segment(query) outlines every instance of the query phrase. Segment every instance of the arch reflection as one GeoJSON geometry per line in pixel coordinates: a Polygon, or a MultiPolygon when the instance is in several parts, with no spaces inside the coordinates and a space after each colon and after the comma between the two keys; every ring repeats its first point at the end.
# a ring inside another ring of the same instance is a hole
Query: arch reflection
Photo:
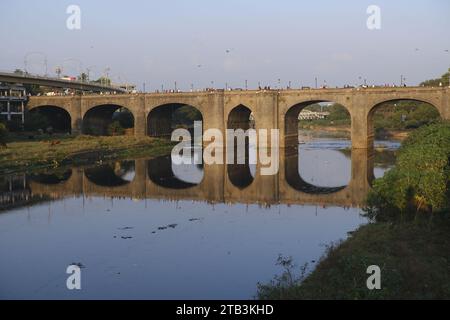
{"type": "Polygon", "coordinates": [[[336,150],[307,148],[301,146],[297,149],[293,148],[286,149],[285,166],[285,172],[286,180],[290,186],[296,190],[309,194],[330,194],[338,192],[346,188],[351,178],[351,150],[336,150]],[[334,166],[328,167],[329,161],[335,161],[334,166]],[[334,181],[330,181],[330,177],[339,177],[334,181]]]}
{"type": "Polygon", "coordinates": [[[99,186],[104,187],[117,187],[126,185],[133,181],[135,173],[135,161],[122,161],[113,163],[96,166],[91,168],[85,169],[84,173],[87,179],[92,183],[99,186]]]}
{"type": "Polygon", "coordinates": [[[64,182],[69,180],[72,175],[72,170],[67,170],[62,172],[42,173],[33,174],[29,175],[29,179],[35,182],[47,185],[56,185],[64,182]]]}
{"type": "Polygon", "coordinates": [[[190,163],[182,163],[183,155],[177,156],[164,156],[149,160],[147,167],[149,179],[158,186],[170,189],[187,189],[198,185],[202,182],[204,175],[203,165],[190,163]]]}

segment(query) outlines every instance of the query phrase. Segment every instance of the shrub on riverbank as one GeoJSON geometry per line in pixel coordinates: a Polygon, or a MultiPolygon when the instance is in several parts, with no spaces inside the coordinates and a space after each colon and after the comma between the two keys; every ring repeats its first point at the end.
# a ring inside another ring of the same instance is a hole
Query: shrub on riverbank
{"type": "Polygon", "coordinates": [[[450,213],[443,213],[431,221],[422,217],[414,221],[398,223],[373,223],[364,226],[351,235],[349,239],[339,245],[331,246],[324,257],[310,275],[303,279],[302,268],[297,273],[297,277],[294,270],[285,271],[282,275],[275,278],[271,283],[258,286],[257,298],[265,300],[282,299],[310,300],[319,299],[344,299],[348,300],[363,299],[450,299],[450,243],[448,239],[450,232],[450,213]],[[367,268],[372,265],[378,265],[381,269],[381,290],[369,290],[366,284],[368,277],[367,268]]]}
{"type": "Polygon", "coordinates": [[[420,128],[407,138],[399,151],[396,166],[381,178],[376,180],[373,185],[373,190],[369,193],[366,211],[368,217],[373,220],[380,221],[388,221],[415,215],[421,212],[431,212],[441,210],[450,207],[449,194],[450,167],[449,163],[450,153],[450,123],[441,123],[420,128]]]}

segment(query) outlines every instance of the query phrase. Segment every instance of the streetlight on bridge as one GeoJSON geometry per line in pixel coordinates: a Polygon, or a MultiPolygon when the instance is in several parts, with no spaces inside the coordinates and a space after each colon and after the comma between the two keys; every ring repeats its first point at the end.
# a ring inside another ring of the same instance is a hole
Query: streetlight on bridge
{"type": "Polygon", "coordinates": [[[402,75],[401,76],[401,81],[400,86],[403,87],[405,83],[406,78],[402,75]]]}

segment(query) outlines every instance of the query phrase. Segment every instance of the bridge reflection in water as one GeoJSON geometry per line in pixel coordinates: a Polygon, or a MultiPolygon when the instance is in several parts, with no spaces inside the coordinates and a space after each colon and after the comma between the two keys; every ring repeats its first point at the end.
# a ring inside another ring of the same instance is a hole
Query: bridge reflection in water
{"type": "MultiPolygon", "coordinates": [[[[351,154],[351,176],[348,184],[344,186],[330,187],[315,186],[301,177],[299,170],[299,151],[295,148],[281,153],[280,169],[277,175],[268,176],[260,175],[259,164],[253,169],[248,163],[243,165],[174,165],[170,157],[164,157],[112,163],[88,168],[75,168],[59,174],[22,176],[14,184],[18,187],[9,191],[22,189],[26,197],[42,197],[55,199],[72,196],[99,197],[113,197],[139,199],[183,200],[205,201],[211,203],[232,203],[259,204],[265,206],[279,204],[296,205],[294,204],[351,207],[362,207],[374,175],[374,153],[366,149],[352,149],[351,154]]],[[[5,182],[3,197],[7,194],[6,190],[9,185],[5,182]]]]}

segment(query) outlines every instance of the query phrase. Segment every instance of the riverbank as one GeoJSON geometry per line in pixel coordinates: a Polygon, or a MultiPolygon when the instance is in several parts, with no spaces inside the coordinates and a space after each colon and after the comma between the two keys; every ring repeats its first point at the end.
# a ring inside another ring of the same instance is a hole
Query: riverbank
{"type": "MultiPolygon", "coordinates": [[[[330,126],[322,125],[306,124],[304,125],[300,125],[299,128],[300,130],[308,133],[315,137],[328,136],[344,138],[350,138],[351,134],[351,127],[346,125],[340,125],[330,126]]],[[[381,140],[392,140],[401,141],[405,140],[412,131],[410,130],[381,130],[376,132],[375,138],[381,140]]]]}
{"type": "Polygon", "coordinates": [[[147,137],[138,138],[129,136],[97,137],[89,136],[79,136],[75,137],[64,135],[64,136],[41,137],[32,141],[19,139],[8,143],[8,148],[0,148],[0,175],[9,174],[19,172],[31,172],[44,169],[55,168],[68,165],[80,165],[99,161],[118,160],[134,157],[154,157],[170,153],[173,145],[170,141],[147,137]]]}
{"type": "MultiPolygon", "coordinates": [[[[350,235],[349,239],[341,243],[330,247],[313,272],[303,280],[301,276],[287,282],[274,281],[270,284],[259,286],[258,299],[347,299],[351,300],[358,299],[450,299],[450,243],[448,239],[450,232],[450,214],[446,213],[431,219],[424,219],[396,224],[387,223],[372,223],[362,227],[350,235]],[[370,265],[378,265],[381,269],[381,290],[368,290],[366,283],[367,279],[370,275],[365,272],[370,265]]],[[[285,279],[289,279],[288,272],[284,272],[285,279]]],[[[296,271],[290,270],[290,275],[296,271]]]]}
{"type": "Polygon", "coordinates": [[[258,285],[258,298],[263,299],[450,299],[450,184],[450,123],[443,122],[419,128],[409,136],[397,153],[395,166],[381,178],[374,181],[364,209],[364,215],[371,223],[351,233],[346,241],[331,245],[313,272],[306,277],[304,270],[297,277],[292,262],[287,258],[280,263],[286,271],[268,284],[258,285]],[[370,276],[367,272],[368,266],[378,266],[381,270],[381,290],[368,290],[366,281],[370,276]]]}

